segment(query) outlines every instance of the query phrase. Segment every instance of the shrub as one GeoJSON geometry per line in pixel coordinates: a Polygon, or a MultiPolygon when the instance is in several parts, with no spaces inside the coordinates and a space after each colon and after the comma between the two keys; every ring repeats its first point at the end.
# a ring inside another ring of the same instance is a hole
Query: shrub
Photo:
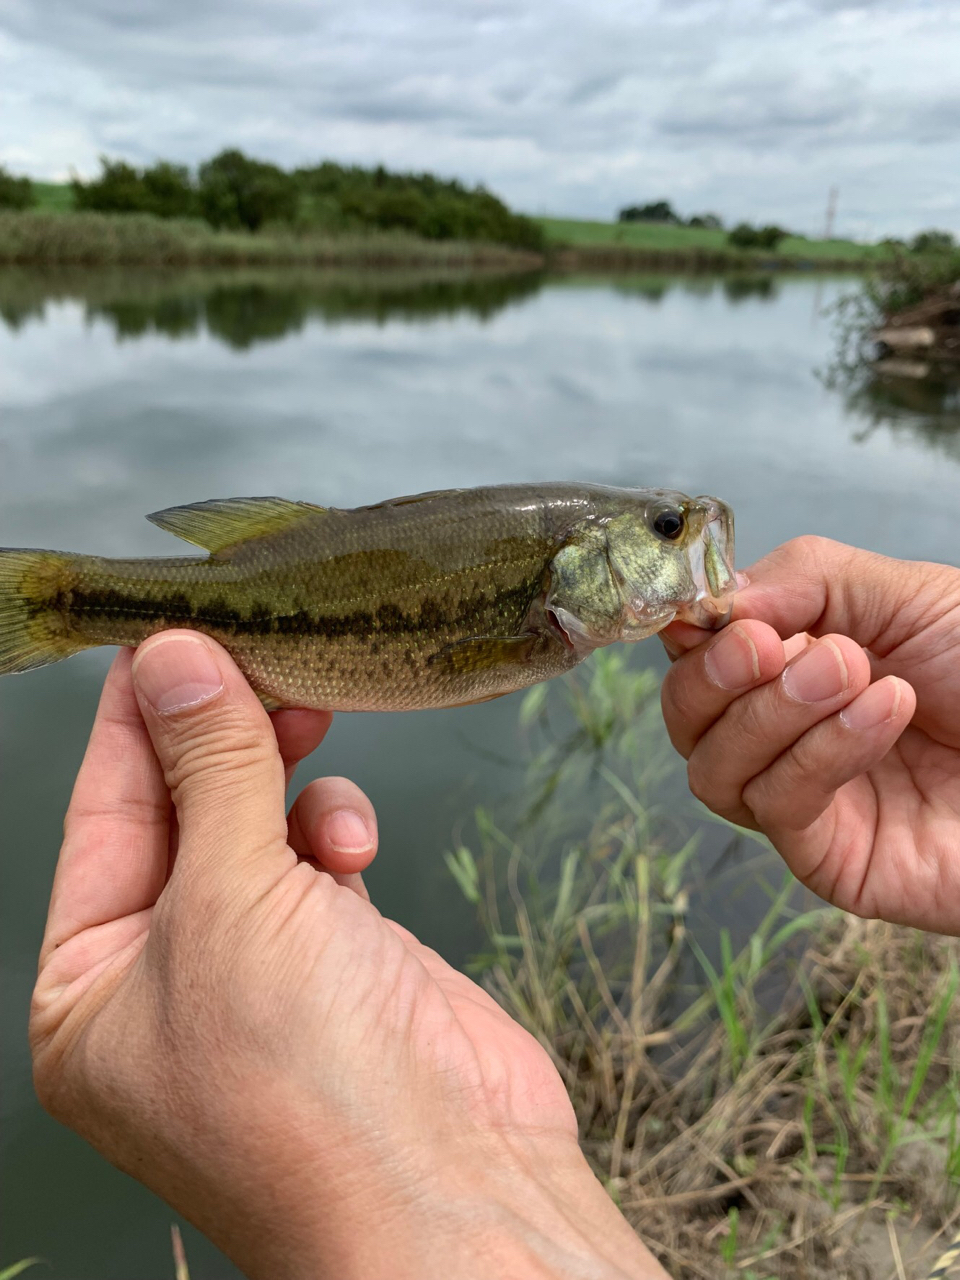
{"type": "Polygon", "coordinates": [[[215,227],[258,229],[267,221],[294,221],[298,210],[299,196],[295,178],[272,164],[251,159],[237,149],[227,149],[199,167],[199,204],[204,217],[215,227]]]}
{"type": "Polygon", "coordinates": [[[197,212],[197,197],[187,168],[162,161],[150,168],[139,170],[123,161],[113,161],[101,156],[101,175],[88,183],[74,177],[72,184],[76,208],[80,210],[111,213],[150,213],[163,218],[195,216],[197,212]]]}
{"type": "Polygon", "coordinates": [[[618,220],[622,222],[641,221],[660,223],[679,224],[681,220],[667,200],[662,200],[639,206],[629,206],[619,211],[618,220]]]}
{"type": "Polygon", "coordinates": [[[722,220],[718,215],[711,213],[703,213],[705,214],[691,216],[687,221],[687,225],[692,228],[698,228],[718,230],[723,229],[723,224],[722,220]]]}
{"type": "Polygon", "coordinates": [[[767,225],[761,228],[756,228],[745,222],[741,222],[729,232],[727,239],[729,244],[735,247],[745,249],[753,248],[775,250],[779,244],[788,234],[784,229],[772,224],[767,225]]]}
{"type": "Polygon", "coordinates": [[[753,248],[757,246],[756,231],[749,223],[741,222],[728,233],[727,240],[730,245],[739,248],[753,248]]]}
{"type": "Polygon", "coordinates": [[[779,244],[789,233],[775,224],[769,224],[757,230],[757,241],[758,247],[775,250],[779,244]]]}
{"type": "Polygon", "coordinates": [[[198,197],[187,167],[161,161],[151,168],[144,171],[142,179],[146,198],[146,210],[161,217],[189,217],[198,214],[198,197]]]}
{"type": "Polygon", "coordinates": [[[293,176],[300,190],[300,218],[321,225],[359,228],[372,225],[384,229],[405,229],[429,239],[460,239],[503,243],[533,250],[543,249],[543,230],[530,218],[511,212],[503,202],[480,185],[472,191],[456,180],[445,181],[431,174],[393,173],[380,166],[373,170],[342,166],[328,161],[316,166],[297,170],[293,176]]]}
{"type": "Polygon", "coordinates": [[[957,246],[954,237],[950,232],[944,230],[930,229],[916,235],[909,246],[914,253],[949,253],[957,246]]]}
{"type": "Polygon", "coordinates": [[[31,180],[26,177],[18,178],[7,171],[4,167],[0,165],[0,208],[13,209],[25,209],[36,203],[31,180]]]}
{"type": "Polygon", "coordinates": [[[427,239],[484,241],[537,251],[544,249],[544,232],[531,218],[514,213],[499,199],[480,185],[471,191],[455,180],[445,181],[430,174],[391,173],[382,166],[367,170],[328,162],[289,173],[272,164],[251,158],[232,148],[201,165],[196,182],[185,167],[162,162],[142,171],[124,162],[101,158],[102,174],[92,182],[73,181],[77,209],[110,213],[151,213],[163,218],[200,216],[217,229],[258,231],[268,223],[286,224],[297,229],[336,232],[371,229],[405,231],[427,239]]]}
{"type": "Polygon", "coordinates": [[[111,161],[105,156],[100,156],[101,172],[99,178],[87,182],[75,177],[71,183],[74,193],[76,209],[100,212],[145,212],[148,198],[142,174],[124,161],[111,161]]]}

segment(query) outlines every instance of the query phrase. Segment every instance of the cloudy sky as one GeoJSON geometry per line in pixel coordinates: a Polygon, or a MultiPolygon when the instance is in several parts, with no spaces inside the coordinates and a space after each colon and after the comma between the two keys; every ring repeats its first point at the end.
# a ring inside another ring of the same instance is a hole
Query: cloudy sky
{"type": "Polygon", "coordinates": [[[713,209],[726,218],[774,220],[807,232],[821,232],[829,187],[839,187],[837,232],[861,236],[908,233],[929,225],[960,230],[960,2],[954,0],[431,0],[0,0],[0,163],[40,178],[95,173],[100,152],[145,164],[159,157],[195,162],[230,144],[290,166],[323,158],[431,171],[485,184],[524,211],[608,218],[623,204],[667,196],[684,214],[713,209]]]}

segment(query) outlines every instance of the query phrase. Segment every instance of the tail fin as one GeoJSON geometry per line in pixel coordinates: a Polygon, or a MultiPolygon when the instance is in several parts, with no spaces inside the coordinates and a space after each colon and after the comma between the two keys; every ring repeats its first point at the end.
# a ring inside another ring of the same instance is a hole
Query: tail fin
{"type": "Polygon", "coordinates": [[[70,589],[75,576],[74,564],[79,557],[39,550],[0,550],[0,675],[22,672],[57,661],[88,646],[83,640],[68,631],[64,614],[64,596],[70,589]]]}

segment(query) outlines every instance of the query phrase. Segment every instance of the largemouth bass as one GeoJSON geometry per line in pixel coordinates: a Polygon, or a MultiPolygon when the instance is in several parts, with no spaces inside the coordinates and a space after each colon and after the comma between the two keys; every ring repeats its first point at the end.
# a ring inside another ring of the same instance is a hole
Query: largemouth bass
{"type": "Polygon", "coordinates": [[[691,498],[674,491],[557,483],[438,491],[345,511],[275,498],[217,500],[155,512],[147,519],[210,553],[206,556],[127,560],[34,550],[0,550],[0,674],[27,671],[97,645],[134,646],[160,630],[182,626],[208,634],[226,647],[266,705],[352,710],[402,710],[449,707],[496,697],[568,671],[598,646],[650,636],[678,617],[707,627],[724,624],[735,588],[733,515],[727,505],[710,497],[691,498]]]}

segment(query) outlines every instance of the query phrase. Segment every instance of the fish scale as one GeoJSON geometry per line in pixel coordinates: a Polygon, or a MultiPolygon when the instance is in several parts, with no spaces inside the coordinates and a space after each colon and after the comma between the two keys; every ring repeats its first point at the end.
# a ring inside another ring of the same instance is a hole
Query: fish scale
{"type": "Polygon", "coordinates": [[[135,645],[160,630],[183,626],[210,635],[226,647],[266,704],[350,710],[397,710],[452,706],[497,696],[567,671],[598,645],[651,633],[689,610],[708,623],[720,621],[733,589],[732,516],[722,503],[663,490],[621,489],[598,485],[554,484],[498,486],[427,493],[346,511],[272,498],[218,500],[169,509],[147,518],[207,551],[207,556],[128,560],[39,551],[0,551],[0,674],[26,670],[96,645],[135,645]],[[653,527],[668,511],[683,530],[665,537],[653,527]]]}

